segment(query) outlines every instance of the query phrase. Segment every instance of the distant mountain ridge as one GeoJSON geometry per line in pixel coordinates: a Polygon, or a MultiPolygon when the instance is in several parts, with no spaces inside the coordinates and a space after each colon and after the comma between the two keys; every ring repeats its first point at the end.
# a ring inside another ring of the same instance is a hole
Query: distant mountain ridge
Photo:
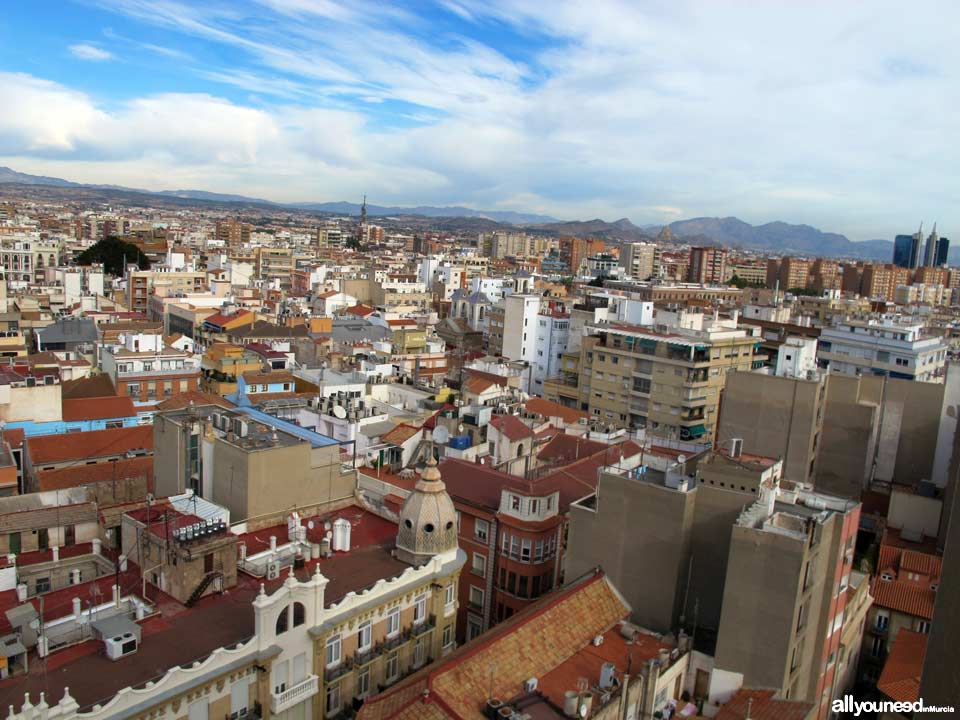
{"type": "MultiPolygon", "coordinates": [[[[15,183],[29,185],[47,185],[57,187],[83,187],[129,191],[161,196],[217,202],[233,202],[275,206],[346,215],[359,215],[362,204],[346,202],[319,202],[279,203],[264,199],[234,194],[227,194],[188,189],[153,191],[113,185],[99,185],[79,183],[54,177],[31,175],[0,166],[0,183],[15,183]]],[[[556,217],[511,211],[495,211],[479,210],[458,206],[446,207],[424,206],[410,207],[367,205],[368,216],[418,215],[428,217],[475,217],[513,224],[542,223],[556,222],[556,217]]]]}
{"type": "MultiPolygon", "coordinates": [[[[894,243],[884,240],[852,241],[840,234],[825,232],[808,225],[776,221],[754,226],[735,217],[701,217],[676,221],[666,225],[636,225],[625,217],[610,223],[600,219],[581,221],[559,221],[549,216],[511,211],[487,211],[458,206],[418,206],[412,207],[371,205],[367,206],[368,215],[374,217],[417,217],[438,219],[441,226],[454,229],[456,218],[471,219],[470,228],[481,232],[496,229],[498,224],[521,227],[530,231],[561,235],[590,236],[612,241],[629,242],[652,240],[667,227],[677,242],[691,243],[706,242],[761,252],[790,253],[812,256],[818,255],[890,262],[894,243]]],[[[59,178],[26,174],[0,166],[0,184],[4,183],[136,193],[174,200],[256,205],[355,216],[360,213],[361,204],[348,202],[321,202],[281,203],[240,195],[186,189],[155,192],[112,185],[94,185],[73,182],[59,178]]],[[[953,247],[950,253],[950,263],[960,263],[960,247],[953,247]]]]}

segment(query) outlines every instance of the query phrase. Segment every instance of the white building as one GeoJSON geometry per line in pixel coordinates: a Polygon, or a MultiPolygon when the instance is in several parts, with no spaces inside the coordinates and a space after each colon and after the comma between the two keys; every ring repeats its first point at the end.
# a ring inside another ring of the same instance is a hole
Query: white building
{"type": "Polygon", "coordinates": [[[901,322],[900,318],[885,316],[878,319],[844,321],[823,330],[820,336],[818,354],[820,365],[829,368],[831,372],[850,375],[871,374],[928,382],[942,382],[945,372],[948,346],[943,337],[933,336],[927,333],[922,323],[901,322]]]}

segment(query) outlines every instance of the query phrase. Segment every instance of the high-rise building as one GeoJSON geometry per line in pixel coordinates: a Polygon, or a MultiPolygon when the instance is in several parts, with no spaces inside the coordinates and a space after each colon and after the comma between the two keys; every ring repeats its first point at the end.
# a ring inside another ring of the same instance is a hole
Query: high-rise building
{"type": "Polygon", "coordinates": [[[896,236],[894,243],[893,264],[903,268],[914,269],[919,265],[920,238],[919,234],[908,235],[902,234],[896,236]]]}
{"type": "Polygon", "coordinates": [[[935,223],[933,229],[927,239],[924,249],[924,254],[923,265],[929,267],[935,264],[938,253],[939,236],[936,227],[935,223]]]}
{"type": "Polygon", "coordinates": [[[939,267],[944,266],[948,264],[949,243],[949,239],[945,237],[940,237],[937,247],[935,261],[935,265],[939,267]]]}
{"type": "Polygon", "coordinates": [[[620,266],[624,268],[626,274],[630,277],[637,280],[646,280],[657,274],[660,264],[661,250],[656,244],[639,242],[622,245],[619,261],[620,266]]]}
{"type": "Polygon", "coordinates": [[[726,263],[727,253],[726,249],[715,247],[694,247],[690,249],[688,272],[688,281],[703,284],[722,284],[726,279],[726,263]]]}
{"type": "Polygon", "coordinates": [[[231,218],[217,221],[215,233],[217,240],[224,243],[229,246],[233,247],[249,243],[252,229],[251,224],[239,222],[231,218]]]}

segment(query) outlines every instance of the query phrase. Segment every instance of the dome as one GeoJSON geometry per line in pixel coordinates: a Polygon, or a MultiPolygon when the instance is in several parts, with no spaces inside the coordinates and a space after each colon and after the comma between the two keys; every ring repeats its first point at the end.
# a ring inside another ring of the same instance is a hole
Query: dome
{"type": "Polygon", "coordinates": [[[406,562],[417,565],[429,560],[432,556],[458,548],[457,535],[456,509],[444,486],[436,461],[432,454],[414,489],[405,501],[400,513],[397,541],[398,556],[406,562]]]}

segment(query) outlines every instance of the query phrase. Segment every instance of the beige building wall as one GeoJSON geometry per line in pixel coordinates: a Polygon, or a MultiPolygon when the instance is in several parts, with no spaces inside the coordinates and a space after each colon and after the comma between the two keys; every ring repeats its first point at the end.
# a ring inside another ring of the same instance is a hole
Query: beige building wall
{"type": "Polygon", "coordinates": [[[735,372],[727,374],[718,433],[718,442],[721,447],[729,447],[729,440],[742,438],[747,452],[783,459],[785,479],[802,482],[813,481],[826,390],[825,381],[796,379],[753,372],[735,372]]]}
{"type": "Polygon", "coordinates": [[[600,478],[598,494],[589,501],[575,504],[570,507],[568,551],[565,557],[565,578],[580,577],[596,567],[602,567],[632,608],[631,619],[641,626],[660,632],[669,632],[675,629],[683,610],[682,603],[688,575],[691,531],[693,523],[696,491],[684,492],[617,474],[603,473],[600,478]]]}

